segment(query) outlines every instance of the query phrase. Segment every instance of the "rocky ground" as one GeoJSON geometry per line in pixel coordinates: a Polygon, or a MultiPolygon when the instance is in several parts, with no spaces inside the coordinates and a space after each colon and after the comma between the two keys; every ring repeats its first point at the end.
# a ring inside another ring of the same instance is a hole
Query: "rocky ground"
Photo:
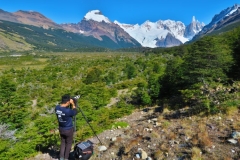
{"type": "MultiPolygon", "coordinates": [[[[169,160],[198,160],[202,159],[211,160],[240,160],[240,113],[239,109],[233,109],[226,114],[220,114],[212,116],[191,115],[188,109],[184,109],[176,111],[170,111],[166,109],[150,108],[151,109],[139,110],[128,116],[118,119],[118,121],[125,121],[130,125],[125,128],[116,127],[117,129],[108,130],[90,139],[94,144],[94,153],[89,160],[135,160],[139,159],[152,160],[160,160],[164,159],[169,160]],[[104,146],[108,149],[104,151],[99,151],[99,146],[104,146]],[[99,142],[98,137],[102,143],[99,142]]],[[[41,154],[33,159],[56,159],[57,151],[53,154],[41,154]]],[[[74,160],[73,156],[70,157],[74,160]]]]}

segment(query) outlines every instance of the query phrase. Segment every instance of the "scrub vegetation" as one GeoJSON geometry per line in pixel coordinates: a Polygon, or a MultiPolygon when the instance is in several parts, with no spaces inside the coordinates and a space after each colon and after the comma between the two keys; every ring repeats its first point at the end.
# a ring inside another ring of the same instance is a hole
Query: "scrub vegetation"
{"type": "MultiPolygon", "coordinates": [[[[240,27],[224,34],[204,37],[190,44],[180,46],[171,48],[159,48],[146,50],[143,52],[87,52],[83,53],[73,52],[35,52],[21,53],[21,56],[5,55],[0,58],[0,119],[1,123],[0,128],[0,138],[1,142],[0,153],[0,159],[23,159],[35,156],[39,152],[52,148],[58,149],[59,145],[59,137],[57,121],[54,111],[55,105],[59,103],[62,95],[66,93],[73,95],[80,95],[79,104],[89,121],[98,134],[103,132],[104,130],[111,129],[117,119],[130,114],[137,110],[147,107],[151,107],[162,106],[171,111],[176,111],[183,108],[188,108],[188,112],[193,115],[202,116],[206,116],[215,115],[219,113],[227,114],[235,109],[239,110],[240,71],[240,27]],[[111,103],[112,98],[115,98],[115,103],[111,103]],[[124,90],[124,94],[118,93],[124,90]]],[[[93,136],[92,131],[86,123],[84,118],[78,113],[76,124],[78,129],[76,133],[77,142],[93,136]]],[[[211,144],[203,126],[202,131],[195,137],[201,137],[201,141],[197,139],[196,144],[192,150],[192,158],[199,159],[202,150],[201,146],[207,146],[211,144]]],[[[171,122],[163,120],[162,124],[163,128],[167,129],[173,125],[171,122]]],[[[163,155],[163,149],[159,148],[153,156],[163,155]]],[[[172,132],[170,139],[175,136],[172,132]]]]}

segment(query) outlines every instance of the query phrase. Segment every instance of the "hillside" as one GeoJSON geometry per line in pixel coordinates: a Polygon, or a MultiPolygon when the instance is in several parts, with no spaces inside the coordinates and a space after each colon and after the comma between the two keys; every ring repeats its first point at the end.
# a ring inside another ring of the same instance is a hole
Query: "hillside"
{"type": "Polygon", "coordinates": [[[8,31],[8,34],[5,30],[1,29],[0,30],[0,52],[13,50],[16,51],[26,51],[33,50],[34,48],[34,46],[26,42],[26,40],[21,36],[15,33],[9,33],[8,31]]]}
{"type": "Polygon", "coordinates": [[[66,31],[61,29],[45,29],[41,27],[38,27],[16,23],[5,21],[0,21],[1,25],[0,26],[0,34],[2,38],[0,40],[1,52],[6,52],[21,51],[19,52],[28,51],[34,51],[32,50],[39,51],[105,51],[111,49],[124,48],[122,47],[132,47],[127,44],[125,44],[129,46],[127,46],[123,43],[119,44],[112,41],[112,40],[105,36],[102,37],[103,40],[99,40],[93,37],[89,36],[85,36],[71,32],[66,31]]]}

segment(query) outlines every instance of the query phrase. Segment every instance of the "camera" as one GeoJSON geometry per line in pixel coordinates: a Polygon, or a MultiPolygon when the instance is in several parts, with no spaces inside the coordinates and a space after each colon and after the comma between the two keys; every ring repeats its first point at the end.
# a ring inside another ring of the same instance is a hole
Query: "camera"
{"type": "Polygon", "coordinates": [[[80,97],[80,95],[75,95],[77,96],[72,96],[71,98],[73,101],[76,107],[79,106],[77,104],[78,100],[80,97]]]}

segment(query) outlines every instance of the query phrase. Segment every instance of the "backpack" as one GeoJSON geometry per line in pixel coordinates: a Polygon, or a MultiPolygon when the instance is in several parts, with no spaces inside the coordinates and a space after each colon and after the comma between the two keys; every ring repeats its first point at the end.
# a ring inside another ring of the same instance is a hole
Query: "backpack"
{"type": "Polygon", "coordinates": [[[74,147],[74,157],[79,160],[88,160],[93,154],[93,143],[91,141],[87,140],[88,141],[77,143],[74,147]]]}

